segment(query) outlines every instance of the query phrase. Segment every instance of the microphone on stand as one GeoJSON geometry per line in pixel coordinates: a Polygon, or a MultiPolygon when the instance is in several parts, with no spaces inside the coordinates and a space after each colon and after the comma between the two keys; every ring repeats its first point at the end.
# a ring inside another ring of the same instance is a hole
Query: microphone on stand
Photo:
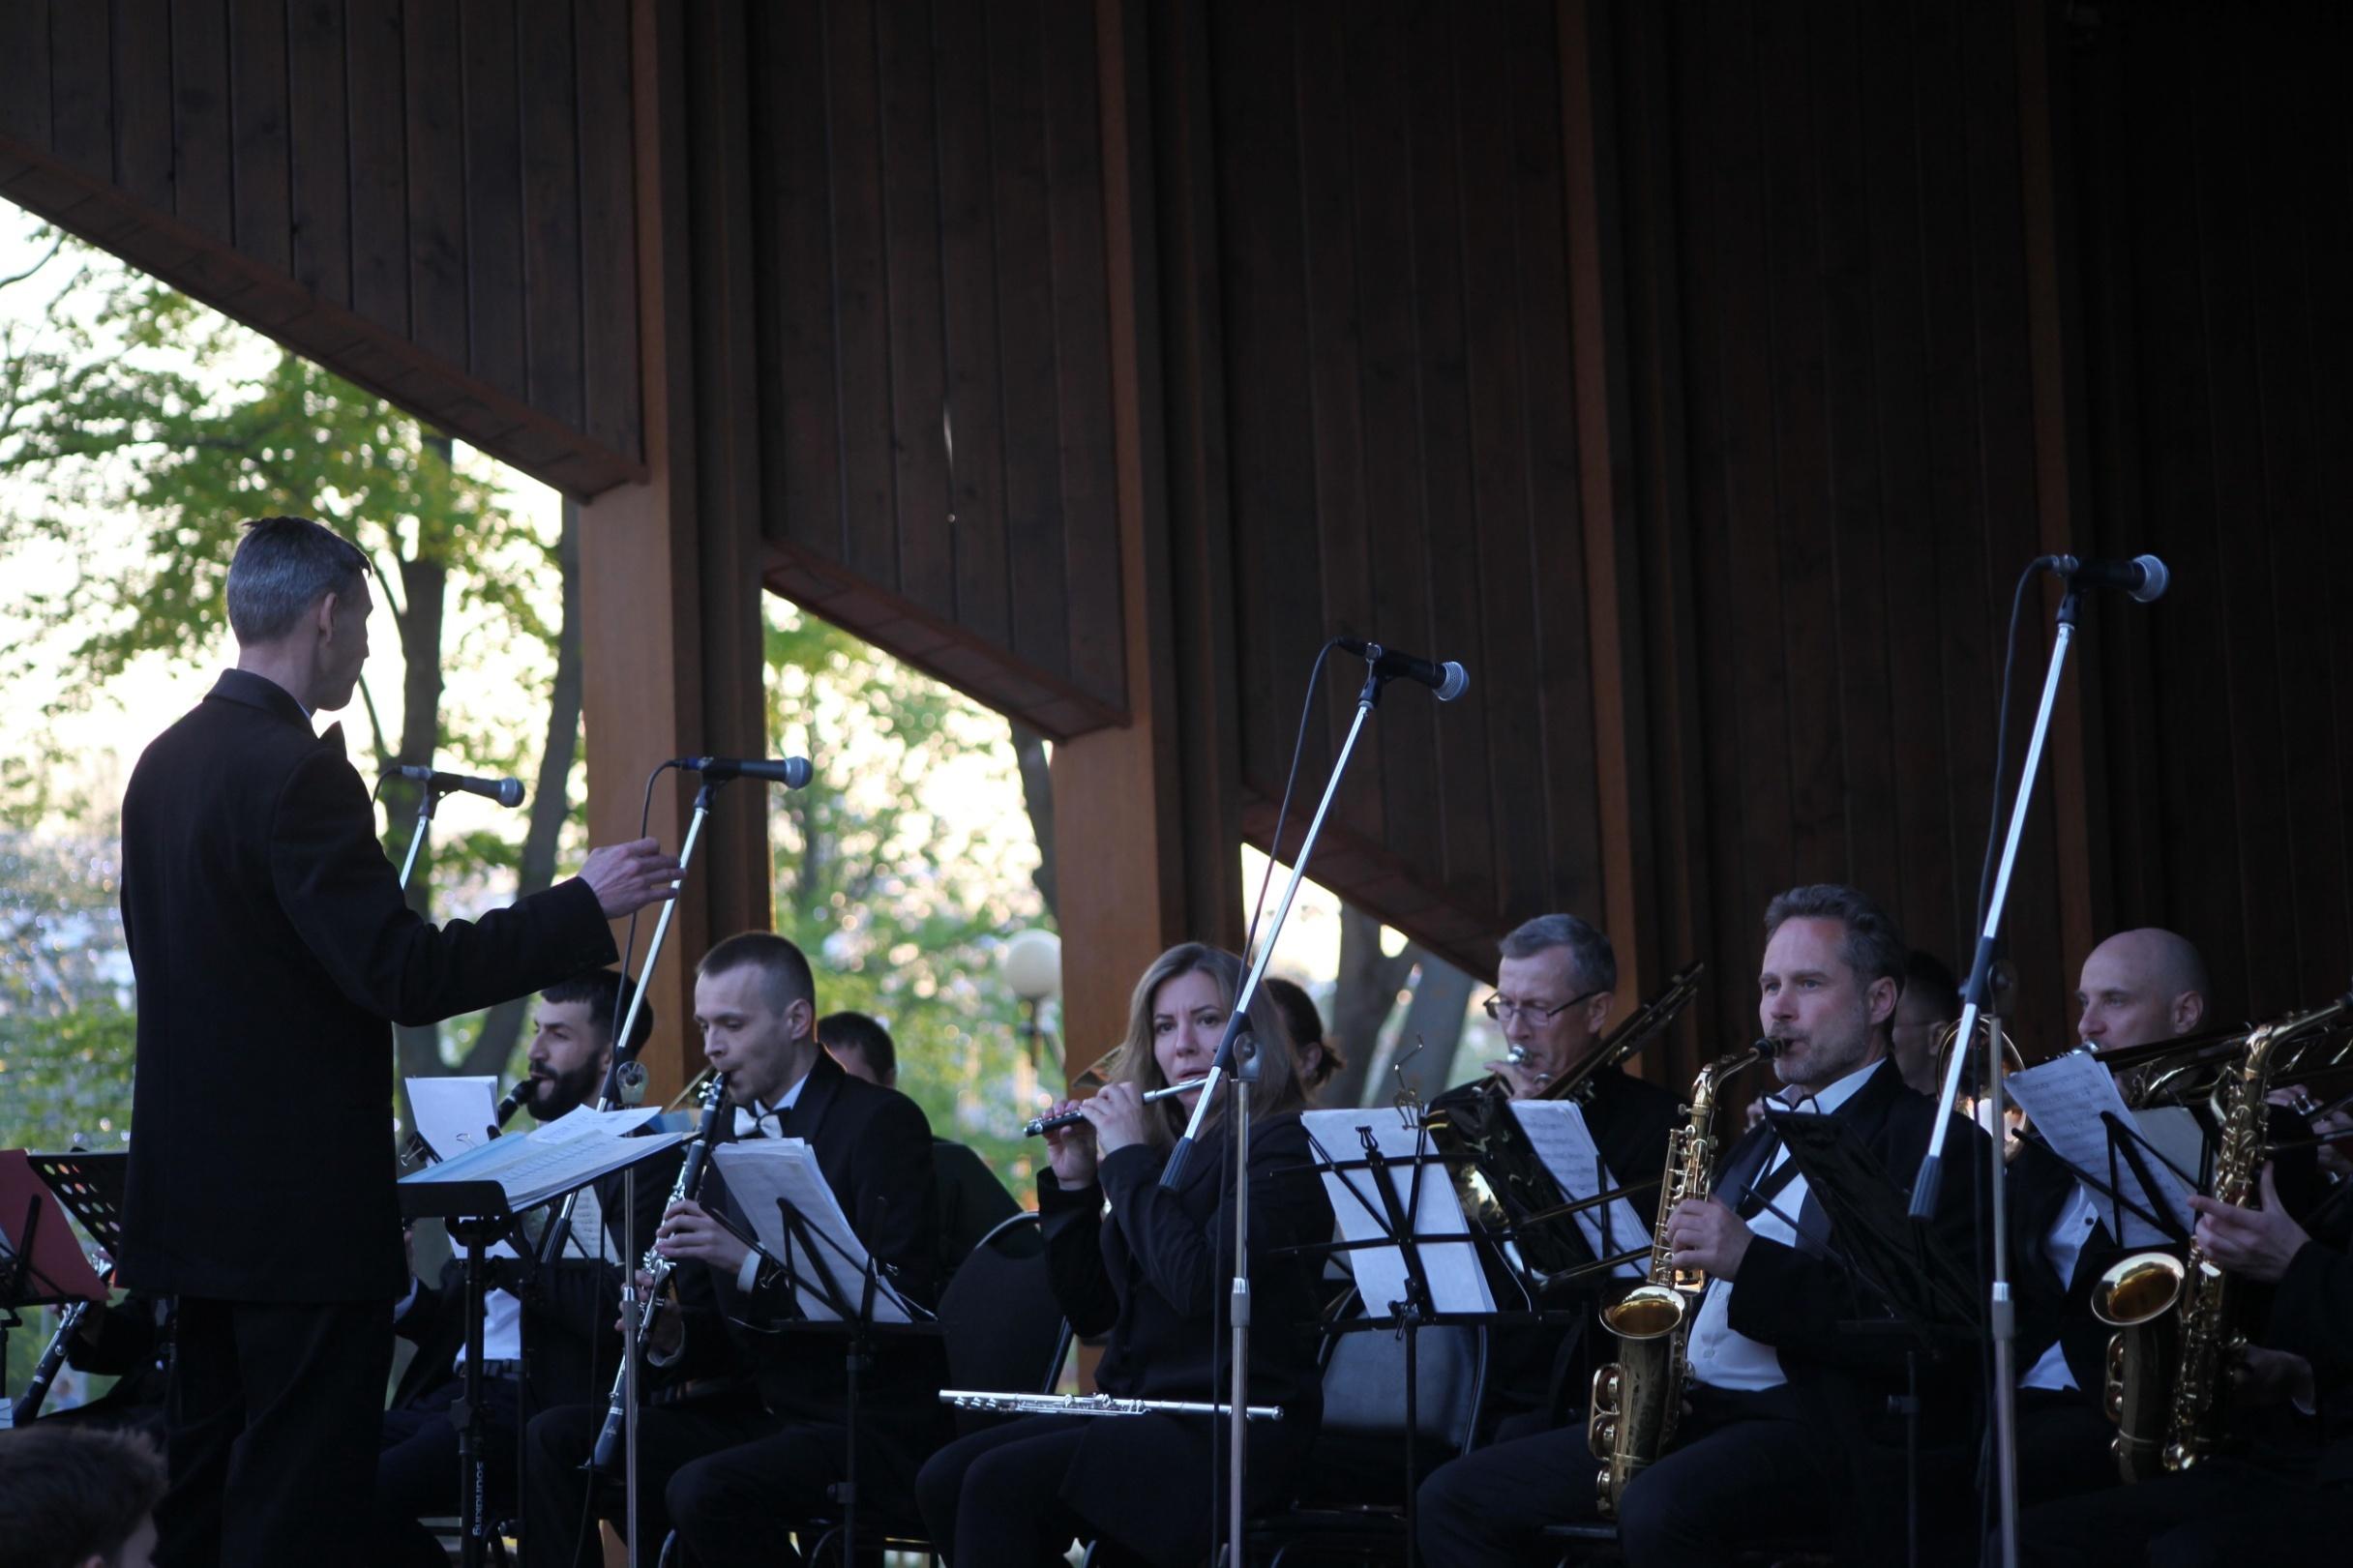
{"type": "Polygon", "coordinates": [[[395,777],[422,784],[434,793],[463,792],[483,797],[508,808],[520,807],[524,797],[523,785],[515,778],[487,779],[443,772],[422,765],[396,765],[383,770],[382,777],[395,777]]]}
{"type": "Polygon", "coordinates": [[[2135,602],[2151,603],[2162,596],[2169,586],[2171,573],[2159,557],[2145,553],[2126,562],[2088,560],[2066,554],[2044,557],[2049,569],[2076,587],[2110,587],[2124,589],[2135,602]]]}
{"type": "Polygon", "coordinates": [[[1440,664],[1387,648],[1378,642],[1344,636],[1334,640],[1343,651],[1365,659],[1378,676],[1411,679],[1431,688],[1440,701],[1450,701],[1460,696],[1468,688],[1468,676],[1461,663],[1450,661],[1440,664]]]}
{"type": "Polygon", "coordinates": [[[809,784],[813,776],[813,766],[807,757],[792,757],[778,759],[740,759],[710,756],[689,756],[672,759],[669,765],[686,771],[700,773],[709,782],[724,782],[740,777],[748,777],[785,784],[788,788],[799,788],[809,784]]]}

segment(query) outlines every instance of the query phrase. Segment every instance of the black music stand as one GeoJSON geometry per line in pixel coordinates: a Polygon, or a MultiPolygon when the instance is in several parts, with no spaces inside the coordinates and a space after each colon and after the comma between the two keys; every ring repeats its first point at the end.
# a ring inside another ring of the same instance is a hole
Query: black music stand
{"type": "Polygon", "coordinates": [[[1356,1322],[1330,1324],[1334,1332],[1387,1331],[1398,1335],[1404,1346],[1405,1478],[1403,1519],[1406,1568],[1417,1561],[1415,1499],[1418,1484],[1418,1332],[1425,1327],[1456,1326],[1485,1328],[1537,1326],[1581,1320],[1582,1314],[1561,1310],[1466,1312],[1437,1308],[1420,1248],[1425,1244],[1470,1247],[1482,1260],[1482,1273],[1508,1277],[1533,1303],[1538,1297],[1501,1254],[1500,1242],[1514,1233],[1482,1229],[1464,1215],[1462,1232],[1422,1237],[1411,1219],[1419,1210],[1424,1169],[1446,1165],[1449,1157],[1432,1148],[1426,1130],[1418,1134],[1415,1154],[1401,1158],[1382,1150],[1369,1126],[1357,1128],[1363,1156],[1351,1160],[1333,1159],[1319,1141],[1313,1169],[1320,1173],[1372,1170],[1376,1197],[1370,1201],[1355,1183],[1343,1179],[1342,1186],[1372,1218],[1382,1233],[1368,1240],[1314,1243],[1282,1251],[1319,1257],[1344,1252],[1392,1248],[1398,1252],[1405,1275],[1403,1297],[1385,1303],[1385,1316],[1376,1316],[1377,1304],[1364,1298],[1366,1317],[1356,1322]],[[1400,1202],[1392,1176],[1401,1166],[1411,1166],[1405,1199],[1400,1202]]]}
{"type": "MultiPolygon", "coordinates": [[[[74,1301],[104,1301],[107,1290],[64,1218],[68,1207],[32,1156],[21,1150],[0,1151],[0,1372],[4,1372],[8,1330],[23,1326],[19,1308],[74,1301]]],[[[6,1398],[4,1378],[0,1378],[0,1398],[6,1398]]],[[[119,1244],[119,1228],[112,1233],[119,1244]]]]}
{"type": "MultiPolygon", "coordinates": [[[[838,1316],[832,1320],[808,1317],[787,1327],[791,1332],[845,1337],[845,1424],[847,1435],[845,1478],[829,1490],[843,1511],[840,1556],[842,1568],[848,1568],[857,1548],[859,1396],[862,1375],[871,1369],[876,1338],[918,1339],[942,1337],[945,1329],[937,1321],[879,1322],[873,1315],[881,1287],[879,1260],[869,1247],[862,1265],[797,1210],[787,1197],[774,1200],[787,1244],[784,1257],[775,1259],[783,1269],[786,1287],[797,1299],[803,1292],[838,1316]]],[[[892,1294],[912,1315],[926,1310],[894,1288],[892,1294]]],[[[819,1553],[813,1548],[808,1556],[814,1565],[819,1553]]]]}
{"type": "MultiPolygon", "coordinates": [[[[1979,1310],[1973,1267],[1942,1246],[1926,1225],[1912,1220],[1907,1199],[1848,1122],[1830,1114],[1768,1110],[1768,1120],[1807,1183],[1808,1194],[1819,1200],[1840,1248],[1825,1248],[1887,1303],[1891,1316],[1840,1325],[1861,1335],[1892,1335],[1906,1340],[1907,1392],[1900,1405],[1906,1424],[1908,1560],[1919,1560],[1919,1420],[1916,1358],[1923,1352],[1933,1358],[1982,1340],[1989,1329],[1979,1310]]],[[[1798,1217],[1774,1212],[1798,1231],[1798,1217]]]]}

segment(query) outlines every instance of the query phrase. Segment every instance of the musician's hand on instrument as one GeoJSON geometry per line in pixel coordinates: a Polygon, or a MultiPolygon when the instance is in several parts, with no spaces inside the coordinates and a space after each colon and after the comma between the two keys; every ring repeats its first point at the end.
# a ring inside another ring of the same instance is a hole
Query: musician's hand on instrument
{"type": "Polygon", "coordinates": [[[1532,1062],[1522,1063],[1500,1059],[1484,1063],[1486,1069],[1500,1078],[1506,1084],[1512,1099],[1532,1098],[1542,1092],[1551,1081],[1551,1075],[1532,1062]]]}
{"type": "Polygon", "coordinates": [[[656,1232],[656,1250],[671,1260],[700,1260],[732,1276],[750,1254],[750,1248],[696,1202],[683,1199],[670,1204],[656,1232]]]}
{"type": "Polygon", "coordinates": [[[412,1279],[417,1278],[417,1268],[413,1226],[403,1225],[402,1229],[405,1261],[408,1274],[412,1279]]]}
{"type": "Polygon", "coordinates": [[[1146,1109],[1139,1089],[1131,1082],[1114,1082],[1077,1108],[1092,1127],[1100,1154],[1106,1156],[1127,1146],[1147,1141],[1146,1109]]]}
{"type": "Polygon", "coordinates": [[[1734,1280],[1753,1235],[1747,1226],[1722,1201],[1712,1198],[1705,1200],[1684,1199],[1671,1211],[1666,1230],[1676,1267],[1699,1269],[1728,1281],[1734,1280]]]}
{"type": "Polygon", "coordinates": [[[620,918],[668,897],[681,870],[678,860],[663,851],[655,839],[647,838],[590,849],[579,874],[598,895],[603,913],[610,919],[620,918]]]}
{"type": "MultiPolygon", "coordinates": [[[[1065,1189],[1083,1188],[1094,1179],[1097,1164],[1096,1133],[1091,1124],[1084,1120],[1061,1127],[1048,1129],[1043,1135],[1047,1141],[1051,1166],[1058,1184],[1065,1189]]],[[[1046,1114],[1057,1116],[1078,1111],[1082,1103],[1075,1100],[1064,1100],[1054,1105],[1046,1114]]]]}
{"type": "Polygon", "coordinates": [[[2312,1367],[2308,1361],[2294,1353],[2245,1345],[2230,1375],[2235,1403],[2246,1408],[2264,1408],[2289,1402],[2308,1411],[2314,1406],[2315,1393],[2312,1367]]]}
{"type": "Polygon", "coordinates": [[[2267,1162],[2260,1171],[2261,1207],[2239,1207],[2203,1196],[2191,1196],[2189,1202],[2199,1215],[2194,1236],[2198,1245],[2212,1260],[2232,1274],[2272,1284],[2282,1278],[2299,1250],[2311,1238],[2283,1208],[2276,1191],[2272,1165],[2267,1162]]]}

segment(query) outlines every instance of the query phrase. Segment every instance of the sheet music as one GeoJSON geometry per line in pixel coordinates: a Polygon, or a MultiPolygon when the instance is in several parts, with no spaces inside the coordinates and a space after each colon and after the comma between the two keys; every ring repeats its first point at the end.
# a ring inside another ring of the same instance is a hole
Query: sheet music
{"type": "Polygon", "coordinates": [[[417,1133],[439,1159],[448,1160],[489,1141],[496,1109],[497,1080],[490,1077],[411,1077],[404,1080],[417,1133]]]}
{"type": "Polygon", "coordinates": [[[402,1179],[404,1185],[487,1181],[496,1183],[505,1194],[509,1209],[519,1213],[685,1140],[684,1134],[627,1135],[650,1120],[656,1112],[640,1109],[599,1113],[584,1107],[525,1136],[506,1136],[402,1179]]]}
{"type": "MultiPolygon", "coordinates": [[[[2109,1115],[2137,1133],[2141,1124],[2126,1107],[2108,1070],[2087,1054],[2070,1051],[2038,1067],[2010,1075],[2004,1083],[2056,1154],[2079,1173],[2098,1177],[2125,1198],[2153,1213],[2170,1214],[2188,1230],[2196,1218],[2188,1205],[2189,1191],[2169,1168],[2144,1148],[2140,1155],[2159,1190],[2151,1196],[2121,1153],[2112,1159],[2109,1115]]],[[[2147,1220],[2099,1191],[2084,1189],[2128,1248],[2166,1246],[2173,1240],[2147,1220]]]]}
{"type": "MultiPolygon", "coordinates": [[[[730,1194],[754,1227],[763,1249],[787,1264],[802,1316],[813,1320],[840,1320],[842,1315],[810,1281],[823,1281],[838,1298],[853,1304],[863,1301],[870,1253],[850,1227],[809,1144],[801,1139],[763,1139],[719,1145],[713,1152],[730,1194]],[[778,1206],[780,1198],[789,1205],[812,1234],[815,1257],[787,1229],[778,1206]]],[[[872,1311],[874,1322],[911,1323],[913,1314],[887,1276],[877,1273],[872,1311]]]]}
{"type": "MultiPolygon", "coordinates": [[[[1511,1101],[1510,1109],[1540,1161],[1569,1201],[1589,1198],[1621,1185],[1602,1159],[1579,1106],[1567,1101],[1511,1101]]],[[[1643,1246],[1651,1240],[1650,1232],[1625,1198],[1619,1197],[1607,1204],[1580,1211],[1572,1216],[1596,1260],[1643,1246]]],[[[1645,1264],[1629,1259],[1611,1270],[1615,1277],[1639,1278],[1647,1273],[1645,1264]]]]}
{"type": "MultiPolygon", "coordinates": [[[[1389,1109],[1306,1110],[1300,1119],[1325,1158],[1356,1168],[1321,1172],[1344,1239],[1355,1243],[1378,1242],[1387,1238],[1386,1214],[1375,1183],[1377,1172],[1364,1167],[1363,1132],[1369,1131],[1384,1157],[1400,1163],[1386,1172],[1399,1212],[1409,1213],[1434,1312],[1489,1313],[1497,1309],[1459,1200],[1444,1166],[1434,1161],[1421,1166],[1417,1208],[1408,1209],[1416,1154],[1434,1155],[1436,1151],[1389,1109]],[[1438,1237],[1464,1237],[1460,1242],[1432,1243],[1438,1237]]],[[[1393,1246],[1369,1246],[1347,1253],[1368,1314],[1381,1315],[1407,1297],[1407,1274],[1402,1251],[1393,1246]]]]}

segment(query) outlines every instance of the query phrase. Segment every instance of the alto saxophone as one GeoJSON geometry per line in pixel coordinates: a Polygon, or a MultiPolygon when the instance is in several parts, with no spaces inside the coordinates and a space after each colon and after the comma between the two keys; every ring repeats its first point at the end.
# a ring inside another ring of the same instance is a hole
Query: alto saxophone
{"type": "Polygon", "coordinates": [[[1667,1236],[1668,1216],[1680,1201],[1709,1198],[1717,1143],[1712,1130],[1717,1096],[1724,1082],[1769,1054],[1764,1041],[1723,1056],[1701,1071],[1694,1082],[1684,1123],[1673,1133],[1659,1193],[1651,1261],[1645,1282],[1600,1312],[1601,1323],[1620,1340],[1616,1359],[1595,1370],[1591,1395],[1588,1449],[1603,1464],[1595,1478],[1600,1517],[1615,1518],[1621,1496],[1633,1478],[1657,1459],[1674,1437],[1689,1372],[1685,1353],[1690,1323],[1708,1280],[1702,1270],[1676,1267],[1667,1236]]]}
{"type": "MultiPolygon", "coordinates": [[[[700,1118],[665,1208],[682,1201],[698,1199],[714,1143],[725,1121],[728,1076],[715,1072],[704,1090],[700,1118]]],[[[630,1369],[625,1363],[616,1373],[607,1410],[584,1469],[609,1478],[617,1478],[620,1447],[627,1418],[627,1390],[630,1369]]],[[[640,1353],[649,1345],[674,1263],[660,1253],[657,1245],[648,1245],[637,1267],[651,1278],[642,1301],[638,1331],[640,1353]]]]}

